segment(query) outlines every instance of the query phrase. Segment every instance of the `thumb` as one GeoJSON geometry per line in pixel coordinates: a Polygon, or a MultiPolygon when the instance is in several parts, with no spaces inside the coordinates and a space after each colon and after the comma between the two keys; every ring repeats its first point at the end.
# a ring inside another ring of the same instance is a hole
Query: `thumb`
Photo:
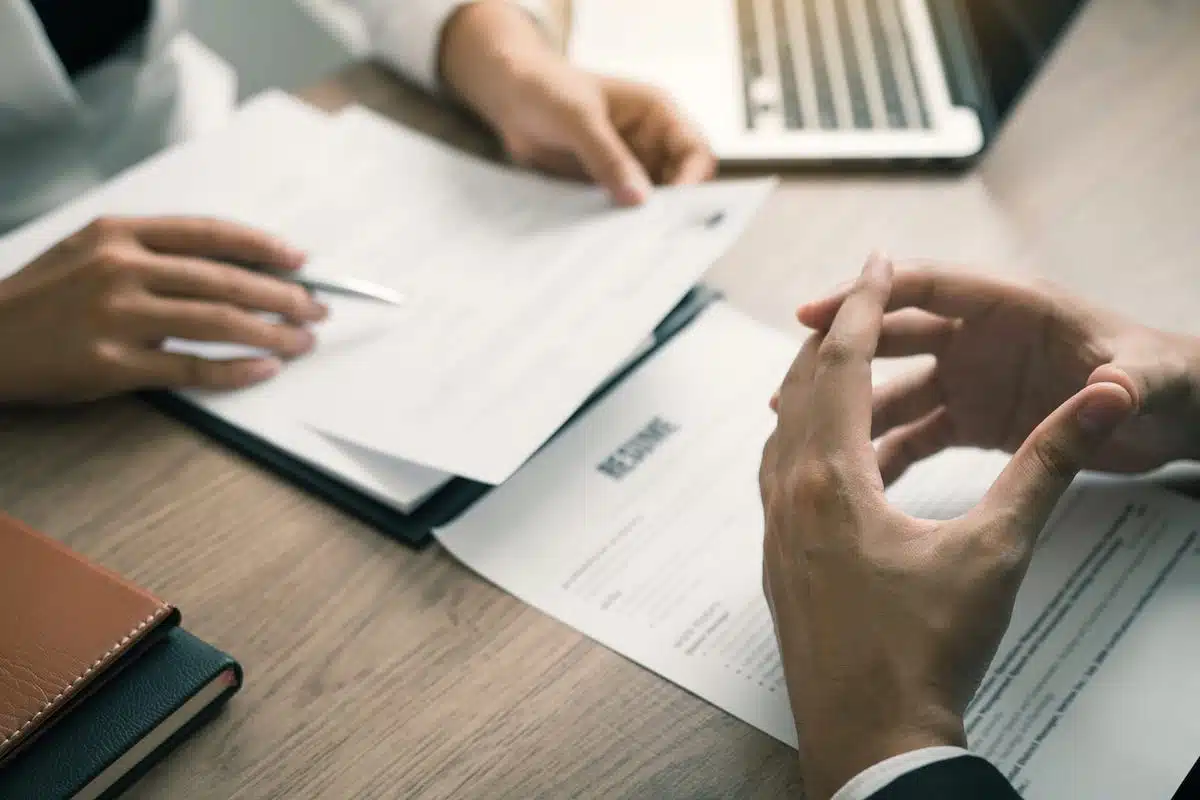
{"type": "Polygon", "coordinates": [[[1154,393],[1149,380],[1144,371],[1140,370],[1128,371],[1111,363],[1101,365],[1094,370],[1088,379],[1088,384],[1103,383],[1112,383],[1124,387],[1133,399],[1134,411],[1142,411],[1144,406],[1154,393]]]}
{"type": "Polygon", "coordinates": [[[997,512],[1007,509],[1017,513],[1024,523],[1021,530],[1040,531],[1063,493],[1077,474],[1098,450],[1106,444],[1114,430],[1133,413],[1134,402],[1130,392],[1121,385],[1106,382],[1088,385],[1066,401],[1040,424],[1026,439],[983,499],[981,506],[997,512]]]}
{"type": "Polygon", "coordinates": [[[646,171],[620,136],[606,115],[594,111],[575,115],[569,121],[567,133],[571,147],[584,170],[592,180],[607,190],[619,205],[637,205],[647,200],[653,188],[646,171]]]}

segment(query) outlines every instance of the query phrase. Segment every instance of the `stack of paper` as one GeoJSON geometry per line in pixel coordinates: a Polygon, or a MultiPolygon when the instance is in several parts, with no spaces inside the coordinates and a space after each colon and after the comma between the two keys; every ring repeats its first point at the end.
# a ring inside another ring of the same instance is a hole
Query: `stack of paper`
{"type": "MultiPolygon", "coordinates": [[[[188,399],[399,510],[409,510],[454,475],[494,484],[504,481],[561,426],[602,383],[645,344],[647,336],[739,234],[773,186],[772,180],[731,181],[658,192],[644,208],[613,208],[599,189],[513,170],[472,158],[357,107],[331,118],[281,93],[268,93],[248,104],[225,129],[151,159],[106,186],[0,241],[0,268],[12,271],[99,214],[198,214],[224,217],[275,233],[311,253],[307,271],[348,275],[391,286],[407,298],[399,308],[330,296],[331,320],[319,328],[317,351],[292,363],[277,378],[248,390],[218,394],[190,393],[188,399]]],[[[226,346],[171,341],[167,346],[219,358],[245,353],[226,346]]]]}

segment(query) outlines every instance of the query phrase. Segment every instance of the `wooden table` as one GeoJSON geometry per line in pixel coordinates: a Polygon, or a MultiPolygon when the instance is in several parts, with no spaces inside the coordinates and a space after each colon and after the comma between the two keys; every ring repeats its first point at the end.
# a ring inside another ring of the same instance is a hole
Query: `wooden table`
{"type": "MultiPolygon", "coordinates": [[[[181,605],[188,628],[239,657],[246,669],[247,685],[221,717],[140,782],[132,797],[294,798],[441,797],[780,797],[800,790],[792,751],[500,592],[457,565],[436,546],[416,553],[352,521],[133,400],[121,399],[72,410],[0,414],[0,506],[181,605]]],[[[1158,325],[1200,333],[1200,5],[1194,0],[1094,0],[982,166],[967,177],[788,178],[741,242],[713,269],[712,278],[738,305],[791,332],[793,304],[854,273],[870,247],[878,246],[899,257],[928,256],[1049,278],[1158,325]]],[[[307,98],[328,109],[355,99],[423,127],[461,136],[463,128],[370,66],[360,66],[307,92],[307,98]]]]}

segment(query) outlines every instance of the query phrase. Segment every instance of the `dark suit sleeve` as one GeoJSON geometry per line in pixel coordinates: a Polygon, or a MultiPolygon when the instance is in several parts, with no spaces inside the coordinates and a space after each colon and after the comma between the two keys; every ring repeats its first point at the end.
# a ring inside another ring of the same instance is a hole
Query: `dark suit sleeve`
{"type": "Polygon", "coordinates": [[[1020,796],[1005,777],[987,760],[974,756],[961,756],[933,763],[902,775],[878,792],[870,796],[870,800],[988,800],[1020,800],[1020,796]]]}

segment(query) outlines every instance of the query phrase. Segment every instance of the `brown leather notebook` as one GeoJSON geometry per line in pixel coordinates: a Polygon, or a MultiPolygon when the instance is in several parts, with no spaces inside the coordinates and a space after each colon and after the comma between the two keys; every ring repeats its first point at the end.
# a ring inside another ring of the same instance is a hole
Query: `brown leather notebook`
{"type": "Polygon", "coordinates": [[[116,574],[88,560],[59,543],[0,512],[0,766],[66,712],[70,707],[178,622],[178,610],[116,574]]]}

